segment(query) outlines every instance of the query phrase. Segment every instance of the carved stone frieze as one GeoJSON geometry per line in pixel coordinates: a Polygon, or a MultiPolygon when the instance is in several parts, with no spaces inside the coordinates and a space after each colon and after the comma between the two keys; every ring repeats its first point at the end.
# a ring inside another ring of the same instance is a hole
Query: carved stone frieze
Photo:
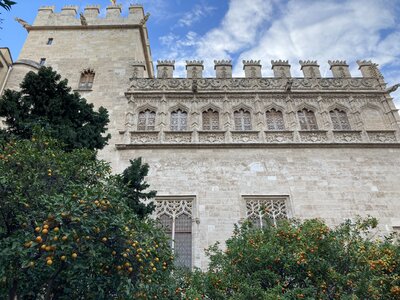
{"type": "Polygon", "coordinates": [[[168,143],[190,143],[192,140],[192,132],[190,131],[165,131],[165,142],[168,143]]]}
{"type": "Polygon", "coordinates": [[[286,143],[293,142],[294,140],[292,131],[265,131],[265,141],[268,143],[286,143]]]}
{"type": "Polygon", "coordinates": [[[367,131],[367,134],[369,138],[370,142],[385,143],[390,143],[397,142],[396,136],[394,131],[367,131]]]}
{"type": "Polygon", "coordinates": [[[361,142],[362,140],[362,138],[361,131],[333,131],[333,137],[335,142],[340,143],[354,143],[361,142]]]}
{"type": "MultiPolygon", "coordinates": [[[[219,91],[226,89],[231,90],[257,90],[261,91],[266,90],[284,90],[288,81],[284,78],[204,78],[202,79],[197,79],[197,87],[198,91],[204,90],[219,91]]],[[[302,90],[326,90],[330,91],[341,90],[364,90],[368,91],[375,90],[382,90],[378,80],[373,78],[315,78],[311,79],[307,78],[293,78],[291,91],[302,90]]],[[[132,80],[129,92],[150,90],[153,91],[161,90],[182,91],[192,91],[192,79],[180,78],[172,78],[166,79],[162,78],[152,79],[137,78],[132,80]]]]}
{"type": "Polygon", "coordinates": [[[225,141],[225,131],[199,131],[199,142],[202,143],[224,143],[225,141]]]}
{"type": "Polygon", "coordinates": [[[299,131],[300,137],[301,142],[305,142],[307,143],[311,142],[312,143],[321,142],[323,143],[328,141],[327,134],[327,132],[325,131],[320,131],[314,130],[316,131],[299,131]]]}
{"type": "Polygon", "coordinates": [[[141,144],[158,143],[159,141],[159,132],[155,131],[134,131],[130,132],[131,139],[131,143],[134,144],[141,144]]]}
{"type": "Polygon", "coordinates": [[[259,137],[259,132],[257,131],[233,131],[231,132],[232,136],[232,141],[235,143],[253,143],[260,142],[259,137]]]}

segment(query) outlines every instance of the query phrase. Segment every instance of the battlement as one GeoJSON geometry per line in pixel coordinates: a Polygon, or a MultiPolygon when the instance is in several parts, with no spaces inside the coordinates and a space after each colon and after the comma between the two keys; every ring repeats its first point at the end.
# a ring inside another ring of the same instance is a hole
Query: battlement
{"type": "MultiPolygon", "coordinates": [[[[362,60],[358,60],[357,63],[361,72],[362,77],[366,79],[377,79],[381,84],[385,84],[383,77],[379,69],[377,64],[370,61],[362,60]]],[[[329,60],[328,63],[333,76],[326,78],[360,78],[360,76],[352,77],[349,70],[349,65],[343,60],[329,60]]],[[[315,78],[317,79],[322,77],[319,69],[320,66],[316,60],[300,60],[299,62],[300,68],[305,78],[310,79],[315,78]]],[[[262,69],[261,60],[242,60],[245,78],[261,78],[262,69]]],[[[291,74],[290,71],[291,65],[288,60],[272,60],[271,62],[274,78],[291,78],[291,74]]],[[[232,60],[214,60],[215,78],[232,78],[232,60]]],[[[173,72],[175,69],[175,60],[158,60],[157,63],[158,78],[173,78],[173,72]]],[[[202,74],[198,72],[203,70],[204,68],[202,60],[187,60],[186,62],[187,78],[201,78],[202,74]],[[193,70],[195,70],[197,76],[193,76],[193,70]]]]}
{"type": "Polygon", "coordinates": [[[117,4],[113,4],[106,7],[106,16],[100,16],[101,9],[100,5],[88,5],[84,7],[83,12],[79,13],[79,7],[74,5],[69,5],[62,7],[60,12],[55,12],[55,6],[43,6],[38,9],[38,13],[32,27],[39,26],[84,26],[88,26],[95,25],[93,26],[106,25],[144,25],[149,15],[145,16],[143,6],[136,4],[131,4],[129,7],[127,16],[123,16],[122,5],[117,4]]]}

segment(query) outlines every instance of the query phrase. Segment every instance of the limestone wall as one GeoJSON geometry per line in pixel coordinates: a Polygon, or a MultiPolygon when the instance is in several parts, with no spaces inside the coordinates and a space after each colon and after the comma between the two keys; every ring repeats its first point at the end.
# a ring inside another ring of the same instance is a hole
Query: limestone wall
{"type": "Polygon", "coordinates": [[[147,179],[153,189],[157,190],[160,196],[195,195],[194,218],[198,218],[199,224],[193,221],[193,261],[195,266],[205,267],[207,262],[203,249],[217,241],[222,242],[232,235],[233,224],[246,217],[246,208],[242,195],[289,195],[289,215],[298,218],[323,218],[330,224],[337,224],[348,218],[353,218],[357,215],[371,215],[379,218],[382,232],[387,233],[392,230],[392,226],[400,226],[400,175],[398,171],[400,164],[400,148],[387,148],[383,146],[378,148],[339,148],[335,147],[323,149],[312,148],[272,149],[179,149],[125,150],[118,153],[120,161],[114,168],[118,173],[127,167],[130,159],[141,156],[150,166],[150,173],[147,179]]]}

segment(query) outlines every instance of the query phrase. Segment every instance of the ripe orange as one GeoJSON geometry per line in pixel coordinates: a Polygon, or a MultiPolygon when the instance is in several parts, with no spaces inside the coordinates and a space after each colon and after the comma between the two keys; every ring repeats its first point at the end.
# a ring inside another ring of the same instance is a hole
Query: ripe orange
{"type": "Polygon", "coordinates": [[[49,264],[49,266],[53,264],[53,261],[50,259],[49,258],[46,262],[48,266],[49,264]]]}
{"type": "Polygon", "coordinates": [[[48,229],[49,228],[49,224],[48,226],[47,224],[43,226],[44,229],[48,229]]]}
{"type": "Polygon", "coordinates": [[[68,237],[67,236],[63,236],[62,239],[64,241],[66,241],[68,237]]]}
{"type": "Polygon", "coordinates": [[[35,230],[35,232],[40,232],[41,228],[40,227],[36,227],[35,230]]]}
{"type": "Polygon", "coordinates": [[[66,261],[67,257],[66,259],[66,256],[62,255],[64,256],[62,256],[59,258],[63,261],[66,261]]]}
{"type": "Polygon", "coordinates": [[[41,236],[37,236],[35,239],[35,240],[37,243],[41,243],[42,241],[42,237],[41,236]]]}
{"type": "Polygon", "coordinates": [[[59,230],[59,227],[55,227],[53,230],[56,232],[60,231],[59,230]]]}
{"type": "Polygon", "coordinates": [[[102,240],[102,242],[107,242],[107,238],[105,237],[103,237],[102,240]]]}
{"type": "Polygon", "coordinates": [[[76,259],[78,255],[76,254],[78,253],[73,253],[72,256],[72,258],[76,259]]]}
{"type": "Polygon", "coordinates": [[[129,272],[132,272],[133,270],[132,266],[131,268],[130,266],[128,269],[129,272]]]}
{"type": "Polygon", "coordinates": [[[42,232],[43,234],[47,234],[48,233],[48,229],[43,229],[42,232]]]}

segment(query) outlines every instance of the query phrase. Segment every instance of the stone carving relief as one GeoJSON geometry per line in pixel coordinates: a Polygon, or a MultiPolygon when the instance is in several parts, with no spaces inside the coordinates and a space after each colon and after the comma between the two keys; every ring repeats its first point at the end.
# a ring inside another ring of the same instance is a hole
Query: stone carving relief
{"type": "MultiPolygon", "coordinates": [[[[383,90],[377,79],[371,78],[292,78],[292,90],[367,90],[383,90]]],[[[199,90],[220,90],[225,88],[231,90],[271,90],[284,91],[287,81],[280,78],[203,78],[197,80],[197,85],[199,90]]],[[[129,91],[148,90],[190,90],[192,86],[192,79],[180,78],[167,78],[164,77],[156,79],[140,78],[133,80],[129,91]]]]}
{"type": "Polygon", "coordinates": [[[190,143],[192,139],[192,132],[180,132],[168,131],[170,132],[165,132],[165,142],[170,143],[190,143]]]}
{"type": "Polygon", "coordinates": [[[328,141],[326,131],[299,131],[301,142],[304,142],[309,143],[309,142],[313,143],[320,142],[324,143],[328,141]]]}
{"type": "Polygon", "coordinates": [[[294,141],[293,136],[293,132],[289,131],[265,131],[265,141],[268,143],[285,143],[292,142],[294,141]]]}
{"type": "Polygon", "coordinates": [[[225,141],[225,132],[199,132],[199,142],[202,143],[224,143],[225,141]]]}
{"type": "Polygon", "coordinates": [[[367,131],[367,132],[370,142],[387,143],[397,142],[396,138],[395,133],[394,131],[367,131]]]}
{"type": "Polygon", "coordinates": [[[232,133],[232,141],[236,143],[252,143],[259,142],[259,136],[258,132],[245,132],[235,131],[233,132],[232,133]]]}
{"type": "Polygon", "coordinates": [[[340,143],[354,143],[361,142],[362,140],[361,131],[333,131],[333,133],[334,141],[340,143]]]}
{"type": "Polygon", "coordinates": [[[158,133],[159,132],[131,132],[131,143],[134,144],[146,144],[157,143],[159,142],[158,133]]]}

